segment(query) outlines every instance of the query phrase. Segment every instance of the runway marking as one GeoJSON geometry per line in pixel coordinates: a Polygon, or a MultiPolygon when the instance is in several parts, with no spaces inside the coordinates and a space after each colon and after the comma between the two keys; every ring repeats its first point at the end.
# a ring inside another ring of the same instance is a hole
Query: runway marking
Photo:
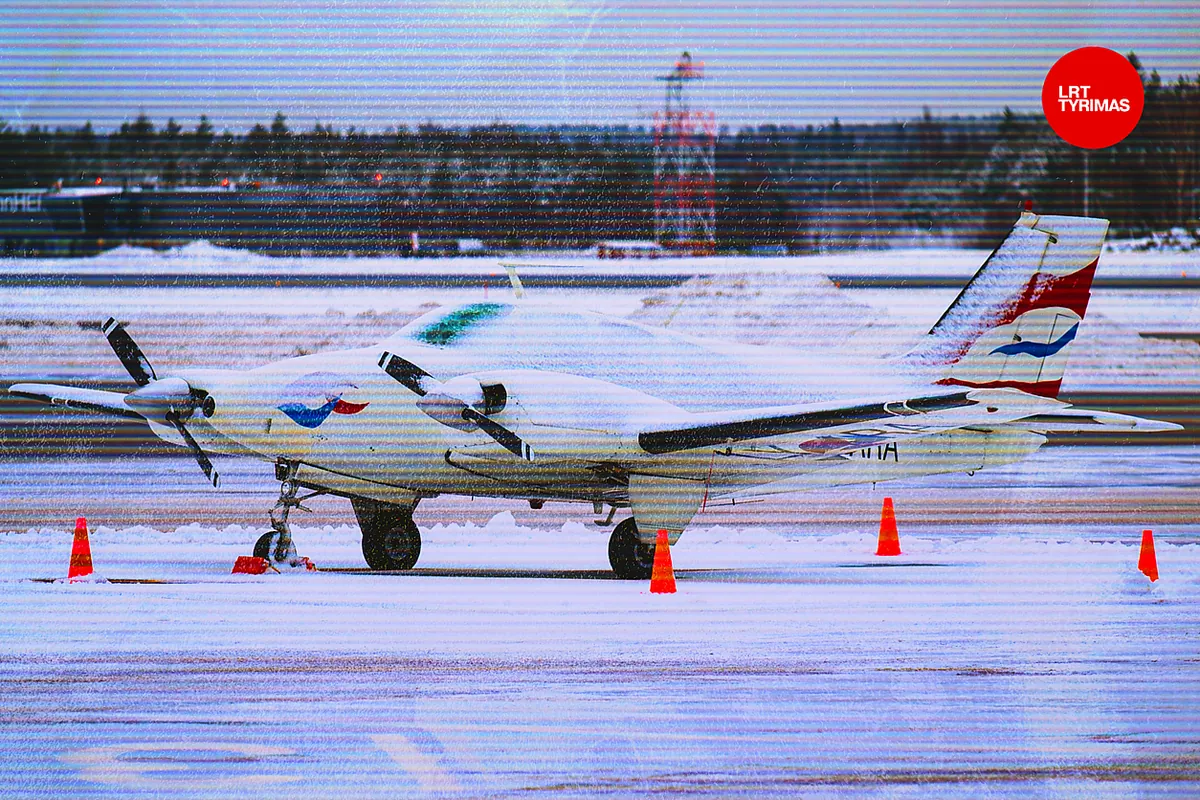
{"type": "Polygon", "coordinates": [[[964,566],[954,564],[927,562],[908,562],[904,563],[857,563],[837,564],[836,567],[842,569],[871,568],[892,568],[915,567],[941,567],[964,566]]]}
{"type": "MultiPolygon", "coordinates": [[[[134,585],[145,584],[149,585],[168,584],[180,584],[193,583],[188,581],[156,579],[128,578],[108,578],[106,582],[110,584],[127,585],[134,585]]],[[[57,583],[63,580],[62,578],[29,578],[28,581],[39,583],[57,583]]]]}
{"type": "Polygon", "coordinates": [[[618,580],[610,570],[536,568],[440,567],[420,567],[408,570],[372,570],[368,568],[346,567],[322,567],[317,571],[336,574],[370,576],[419,577],[508,578],[534,578],[580,580],[618,580]]]}
{"type": "Polygon", "coordinates": [[[208,775],[198,774],[198,768],[213,769],[215,765],[257,763],[268,757],[295,756],[295,750],[273,746],[243,743],[201,742],[150,742],[102,746],[68,751],[58,758],[64,763],[80,767],[79,777],[85,780],[152,792],[168,790],[210,791],[220,789],[241,789],[297,781],[301,776],[284,774],[236,774],[208,775]],[[213,755],[196,756],[201,752],[213,755]],[[162,776],[153,773],[170,772],[162,776]]]}
{"type": "MultiPolygon", "coordinates": [[[[538,724],[438,723],[429,725],[428,729],[434,734],[446,733],[529,734],[559,737],[564,736],[595,737],[602,732],[593,727],[572,727],[550,724],[538,724]]],[[[724,732],[717,734],[691,734],[674,731],[626,730],[619,734],[628,739],[704,742],[776,743],[798,739],[805,735],[801,732],[785,733],[724,732]]]]}
{"type": "Polygon", "coordinates": [[[418,749],[405,734],[381,734],[371,736],[372,741],[398,765],[414,778],[422,790],[429,792],[459,792],[461,787],[435,757],[418,749]]]}

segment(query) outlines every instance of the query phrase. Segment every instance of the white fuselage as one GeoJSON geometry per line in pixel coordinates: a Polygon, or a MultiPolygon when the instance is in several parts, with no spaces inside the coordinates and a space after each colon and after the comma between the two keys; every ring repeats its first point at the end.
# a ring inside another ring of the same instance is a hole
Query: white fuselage
{"type": "MultiPolygon", "coordinates": [[[[625,503],[630,466],[657,474],[706,479],[709,503],[771,493],[983,468],[1021,459],[1041,445],[1043,436],[1018,430],[953,431],[827,458],[777,447],[719,447],[655,457],[639,448],[637,434],[651,422],[678,420],[692,413],[853,397],[902,383],[902,378],[883,375],[879,365],[857,368],[823,362],[807,354],[709,343],[599,315],[527,306],[497,306],[499,321],[451,341],[421,341],[428,324],[418,320],[378,346],[289,359],[244,372],[194,370],[178,373],[193,386],[208,392],[217,403],[210,419],[196,415],[188,426],[207,449],[302,463],[301,480],[311,486],[398,502],[442,493],[625,503]],[[417,398],[378,367],[383,350],[398,352],[442,381],[466,374],[503,380],[510,402],[494,418],[528,440],[538,455],[531,463],[514,457],[481,432],[458,430],[434,420],[417,406],[417,398]]],[[[155,424],[154,431],[167,440],[177,440],[174,430],[155,424]]]]}

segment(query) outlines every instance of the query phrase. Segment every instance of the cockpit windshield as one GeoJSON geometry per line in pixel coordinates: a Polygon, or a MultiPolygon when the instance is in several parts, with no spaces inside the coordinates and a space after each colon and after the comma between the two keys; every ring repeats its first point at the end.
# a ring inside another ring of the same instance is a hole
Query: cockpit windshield
{"type": "Polygon", "coordinates": [[[404,328],[410,338],[421,343],[438,347],[452,346],[497,318],[504,315],[512,308],[508,305],[496,303],[475,303],[455,307],[449,310],[439,309],[423,316],[404,328]]]}

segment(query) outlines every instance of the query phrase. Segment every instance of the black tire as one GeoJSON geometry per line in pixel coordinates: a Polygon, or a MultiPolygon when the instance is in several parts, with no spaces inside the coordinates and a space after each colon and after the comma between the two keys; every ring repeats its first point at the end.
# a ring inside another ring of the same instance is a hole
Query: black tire
{"type": "Polygon", "coordinates": [[[277,540],[278,532],[271,530],[261,535],[256,542],[253,551],[254,556],[269,561],[273,561],[273,551],[277,540]]]}
{"type": "Polygon", "coordinates": [[[421,550],[421,538],[419,529],[412,518],[411,509],[386,503],[355,497],[352,502],[362,533],[362,551],[368,566],[374,570],[409,570],[417,563],[421,550]]]}
{"type": "Polygon", "coordinates": [[[608,548],[610,565],[616,577],[625,580],[648,580],[652,575],[655,548],[653,544],[642,544],[634,518],[630,517],[624,520],[615,527],[611,535],[608,548]]]}

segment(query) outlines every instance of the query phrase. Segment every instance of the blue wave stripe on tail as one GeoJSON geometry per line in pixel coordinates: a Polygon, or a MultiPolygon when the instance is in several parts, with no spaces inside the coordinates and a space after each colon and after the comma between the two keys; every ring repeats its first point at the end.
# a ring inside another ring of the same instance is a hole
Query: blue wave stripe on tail
{"type": "Polygon", "coordinates": [[[991,354],[1001,353],[1007,355],[1026,354],[1038,358],[1044,358],[1057,353],[1075,338],[1078,326],[1078,322],[1052,343],[1029,342],[1016,342],[1001,346],[991,351],[991,354]]]}

